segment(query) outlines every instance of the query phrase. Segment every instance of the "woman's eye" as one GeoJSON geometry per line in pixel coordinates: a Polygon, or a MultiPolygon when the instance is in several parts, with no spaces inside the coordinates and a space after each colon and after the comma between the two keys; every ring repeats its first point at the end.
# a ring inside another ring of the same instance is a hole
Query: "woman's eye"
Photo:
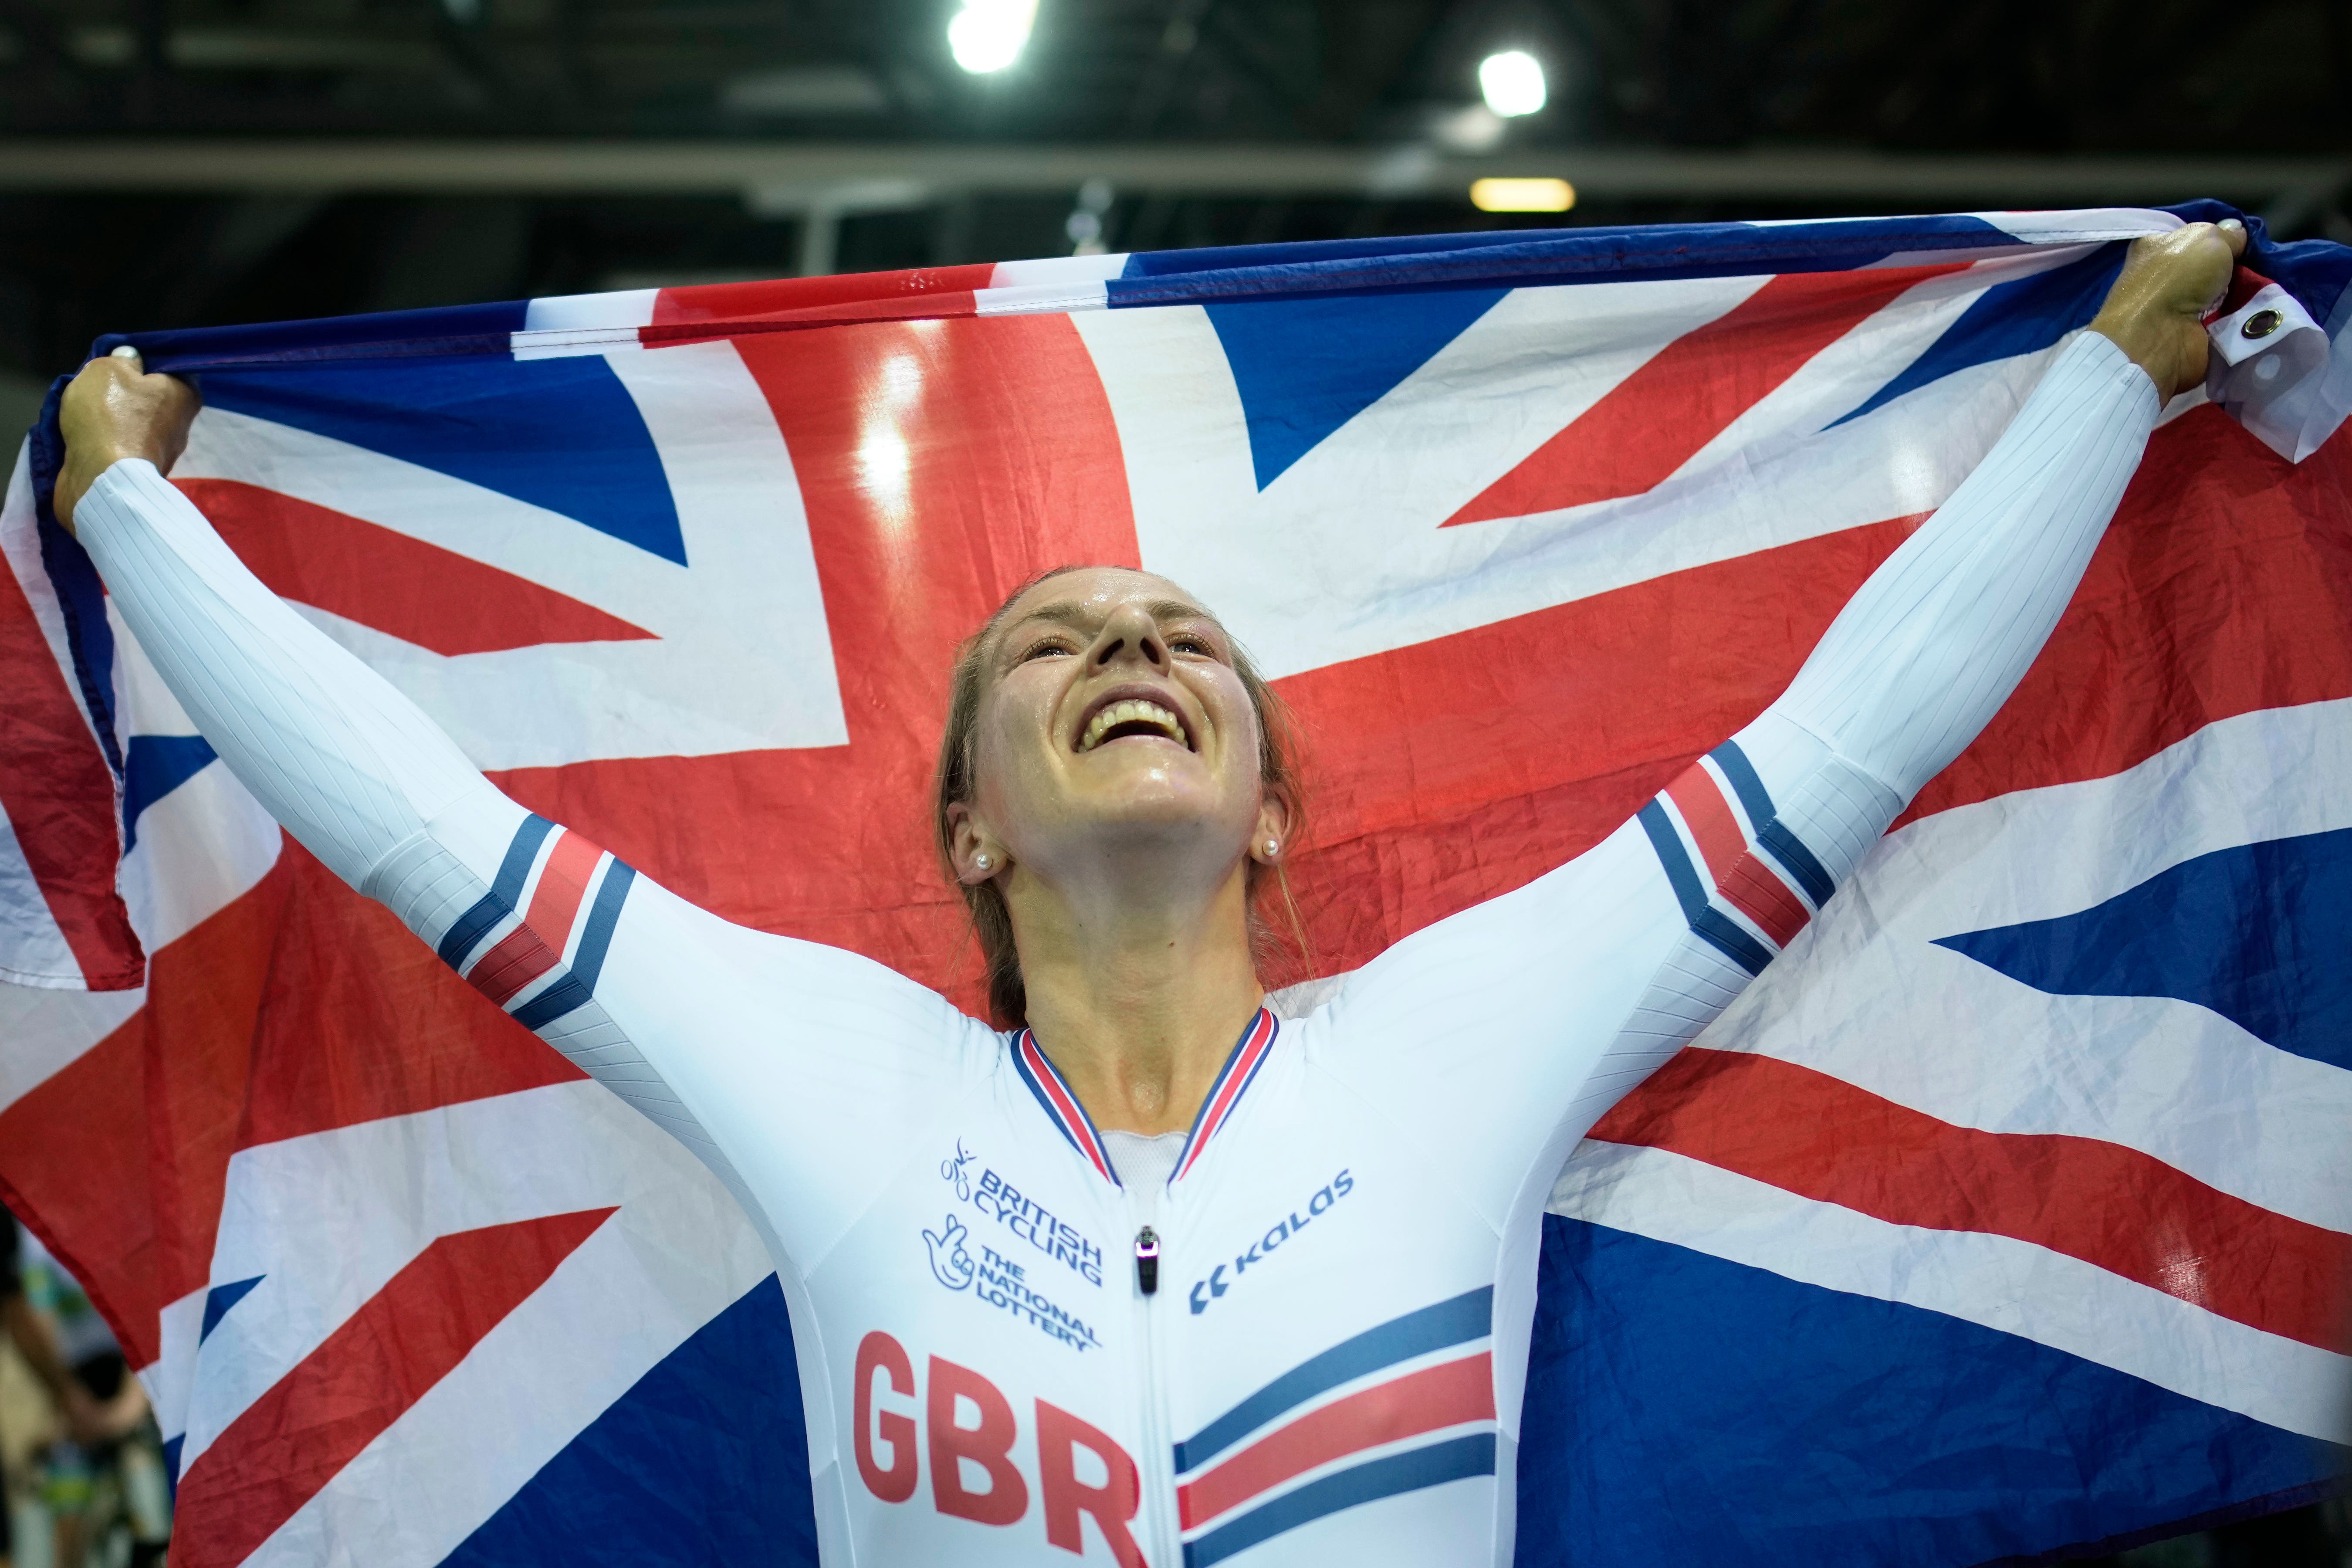
{"type": "Polygon", "coordinates": [[[1070,651],[1065,644],[1050,639],[1033,646],[1021,656],[1023,662],[1051,655],[1064,655],[1070,651]]]}
{"type": "Polygon", "coordinates": [[[1196,637],[1180,635],[1170,639],[1171,648],[1202,656],[1209,656],[1213,651],[1204,640],[1196,637]]]}

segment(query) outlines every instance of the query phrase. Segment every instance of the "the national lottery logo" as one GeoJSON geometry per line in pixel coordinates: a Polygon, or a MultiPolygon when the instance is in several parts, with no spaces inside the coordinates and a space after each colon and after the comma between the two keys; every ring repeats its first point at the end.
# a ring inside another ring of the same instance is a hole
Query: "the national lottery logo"
{"type": "Polygon", "coordinates": [[[941,1286],[957,1292],[970,1291],[973,1299],[1026,1322],[1052,1339],[1082,1352],[1102,1346],[1095,1329],[1029,1282],[1024,1265],[982,1245],[974,1258],[969,1227],[950,1210],[937,1231],[926,1228],[921,1232],[930,1270],[941,1286]]]}
{"type": "Polygon", "coordinates": [[[960,1219],[950,1212],[945,1218],[940,1232],[925,1229],[921,1234],[929,1250],[929,1260],[932,1272],[942,1285],[956,1291],[968,1289],[974,1276],[974,1265],[964,1244],[969,1232],[960,1219]]]}

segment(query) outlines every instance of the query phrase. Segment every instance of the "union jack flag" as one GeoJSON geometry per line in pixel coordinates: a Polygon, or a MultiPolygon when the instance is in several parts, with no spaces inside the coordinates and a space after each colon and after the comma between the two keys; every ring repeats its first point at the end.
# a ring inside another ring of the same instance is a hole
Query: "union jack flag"
{"type": "MultiPolygon", "coordinates": [[[[1180,580],[1234,626],[1305,721],[1314,826],[1291,871],[1317,964],[1276,1012],[1417,928],[1558,866],[1639,810],[1693,910],[1774,964],[1719,1023],[1593,1131],[1552,1194],[1518,1469],[1521,1561],[1975,1564],[2067,1554],[2315,1498],[2340,1473],[2352,1404],[2352,451],[2336,433],[2352,402],[2352,250],[2256,238],[2216,341],[2290,334],[2175,404],[2057,636],[1992,729],[1927,789],[1838,900],[1770,836],[1732,733],[1779,692],[1844,599],[1982,456],[2059,346],[2093,314],[2129,239],[2218,207],[1495,234],[1097,258],[615,294],[106,340],[202,382],[206,405],[174,477],[261,578],[415,698],[505,790],[570,833],[504,903],[514,931],[459,978],[284,837],[194,734],[47,510],[55,416],[32,432],[0,515],[0,1193],[89,1288],[152,1392],[179,1482],[178,1564],[814,1561],[806,1451],[785,1306],[752,1227],[700,1164],[508,1016],[594,955],[596,909],[633,867],[732,920],[856,949],[981,1005],[960,904],[932,869],[921,811],[953,644],[1027,575],[1070,560],[1138,564],[1180,580]]],[[[1223,1507],[1204,1469],[1186,1507],[1223,1507]]]]}

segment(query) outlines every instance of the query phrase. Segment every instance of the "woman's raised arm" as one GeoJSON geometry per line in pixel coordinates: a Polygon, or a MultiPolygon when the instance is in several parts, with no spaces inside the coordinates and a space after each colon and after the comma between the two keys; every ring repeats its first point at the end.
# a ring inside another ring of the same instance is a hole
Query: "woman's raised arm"
{"type": "Polygon", "coordinates": [[[853,953],[739,928],[670,894],[579,833],[533,815],[496,788],[420,709],[256,579],[163,472],[183,446],[197,399],[185,384],[120,359],[89,363],[64,400],[68,461],[56,490],[57,512],[90,552],[121,615],[175,696],[236,777],[293,836],[352,888],[383,903],[475,988],[696,1152],[792,1252],[821,1247],[883,1143],[870,1120],[912,1116],[952,1086],[959,1041],[987,1052],[994,1039],[929,991],[853,953]]]}
{"type": "Polygon", "coordinates": [[[1408,938],[1355,976],[1332,1003],[1369,1093],[1395,1095],[1398,1115],[1454,1123],[1459,1134],[1555,1168],[1572,1140],[1719,1013],[1812,918],[1916,792],[1972,741],[2013,691],[2059,620],[2128,483],[2165,402],[2202,377],[2207,346],[2200,316],[2225,289],[2244,230],[2195,224],[2136,246],[2098,318],[2058,358],[1981,464],[1846,604],[1785,693],[1756,721],[1680,776],[1618,831],[1568,866],[1408,938]]]}
{"type": "Polygon", "coordinates": [[[204,735],[269,813],[344,881],[363,892],[388,859],[437,820],[470,827],[501,849],[524,813],[489,784],[424,712],[266,588],[232,552],[194,506],[163,477],[184,445],[198,403],[194,391],[173,376],[142,374],[135,359],[93,360],[68,390],[60,413],[68,456],[54,495],[57,515],[90,552],[123,616],[204,735]]]}

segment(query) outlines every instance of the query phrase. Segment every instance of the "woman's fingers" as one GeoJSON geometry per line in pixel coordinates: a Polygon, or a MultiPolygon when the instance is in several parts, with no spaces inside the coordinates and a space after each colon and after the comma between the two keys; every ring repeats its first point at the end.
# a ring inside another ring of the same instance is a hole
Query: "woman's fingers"
{"type": "Polygon", "coordinates": [[[2221,225],[2190,224],[2168,233],[2136,241],[2092,328],[2111,339],[2147,374],[2166,400],[2203,379],[2208,350],[2202,319],[2224,296],[2248,238],[2243,224],[2231,220],[2221,225]]]}
{"type": "Polygon", "coordinates": [[[60,405],[60,428],[66,443],[66,458],[52,498],[58,521],[72,531],[72,513],[80,498],[108,468],[125,458],[144,458],[166,473],[184,449],[200,400],[192,385],[172,375],[146,374],[136,351],[89,361],[68,386],[60,405]]]}

